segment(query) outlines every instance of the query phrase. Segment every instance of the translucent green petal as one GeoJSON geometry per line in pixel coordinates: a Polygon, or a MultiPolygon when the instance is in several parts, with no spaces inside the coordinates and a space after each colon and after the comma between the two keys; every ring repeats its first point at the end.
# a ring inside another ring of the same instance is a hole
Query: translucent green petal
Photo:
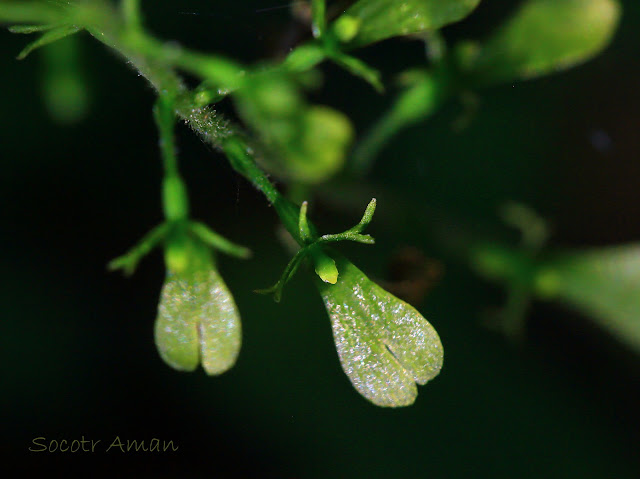
{"type": "Polygon", "coordinates": [[[332,324],[333,333],[342,367],[358,392],[376,405],[390,407],[411,405],[417,396],[416,383],[424,384],[440,372],[443,361],[443,348],[437,332],[416,309],[392,295],[371,281],[357,268],[346,259],[334,255],[340,274],[336,285],[317,282],[332,324]]]}
{"type": "Polygon", "coordinates": [[[231,368],[236,362],[241,347],[241,332],[240,319],[235,302],[226,285],[215,270],[210,270],[207,284],[202,285],[205,302],[200,311],[200,341],[202,366],[209,375],[221,374],[231,368]]]}
{"type": "Polygon", "coordinates": [[[162,359],[169,365],[178,370],[191,371],[195,370],[199,362],[198,323],[195,319],[194,306],[197,302],[193,292],[193,284],[189,281],[182,280],[176,273],[168,273],[162,290],[155,327],[155,341],[162,359]]]}
{"type": "Polygon", "coordinates": [[[425,31],[438,29],[447,24],[460,20],[470,13],[478,4],[480,0],[360,0],[347,10],[344,16],[337,21],[336,25],[343,25],[345,16],[349,19],[353,18],[357,22],[350,22],[359,26],[349,45],[361,46],[396,36],[413,34],[425,31]]]}
{"type": "Polygon", "coordinates": [[[221,374],[233,366],[239,353],[241,342],[240,318],[234,300],[218,272],[213,268],[185,272],[184,274],[169,273],[163,286],[155,328],[155,339],[160,355],[167,364],[178,370],[193,371],[201,360],[204,370],[210,375],[221,374]]]}

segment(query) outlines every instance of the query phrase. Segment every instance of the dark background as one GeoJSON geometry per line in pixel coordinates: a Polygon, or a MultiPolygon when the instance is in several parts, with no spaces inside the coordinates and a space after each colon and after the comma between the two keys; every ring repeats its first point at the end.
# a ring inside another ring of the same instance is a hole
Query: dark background
{"type": "MultiPolygon", "coordinates": [[[[42,105],[42,64],[37,53],[20,63],[14,59],[28,38],[0,31],[0,150],[3,172],[0,177],[1,367],[2,453],[26,472],[54,474],[82,469],[92,477],[129,475],[157,477],[300,477],[563,478],[639,477],[638,357],[582,316],[556,305],[536,304],[530,316],[526,345],[517,348],[481,325],[488,312],[503,302],[501,290],[480,280],[465,266],[447,260],[411,225],[396,231],[384,221],[385,213],[399,207],[419,211],[445,207],[478,223],[499,225],[495,211],[507,200],[518,200],[534,207],[553,224],[555,247],[599,246],[640,240],[639,50],[640,4],[626,0],[619,32],[610,48],[587,64],[556,76],[480,91],[481,106],[468,128],[458,132],[452,125],[465,110],[453,101],[431,119],[402,133],[387,147],[363,187],[339,201],[318,201],[311,216],[329,233],[352,225],[375,190],[391,193],[397,204],[381,204],[370,230],[379,244],[345,249],[370,276],[383,280],[392,257],[403,246],[417,247],[444,264],[445,274],[418,307],[439,331],[446,351],[442,375],[421,389],[415,406],[392,411],[374,407],[357,394],[340,368],[326,314],[306,272],[290,284],[280,305],[251,291],[274,282],[289,258],[276,237],[277,220],[272,209],[224,160],[184,128],[180,129],[181,166],[190,187],[194,215],[229,237],[255,250],[251,261],[220,258],[219,267],[234,294],[243,318],[243,349],[236,367],[219,378],[175,372],[162,363],[153,344],[152,325],[164,272],[161,254],[152,254],[130,280],[104,267],[162,219],[159,198],[161,171],[151,110],[154,92],[118,58],[85,34],[81,40],[83,71],[92,96],[88,118],[70,127],[54,123],[42,105]],[[95,453],[28,453],[32,438],[71,439],[102,440],[95,453]],[[113,438],[173,440],[180,450],[162,454],[104,451],[113,438]]],[[[299,33],[288,11],[275,2],[162,1],[144,3],[153,32],[193,47],[250,62],[279,55],[299,33]]],[[[312,99],[347,112],[361,135],[388,105],[392,96],[380,97],[365,84],[327,65],[324,86],[312,99]]],[[[395,39],[363,50],[361,55],[383,70],[388,82],[398,70],[425,62],[421,43],[395,39]]],[[[484,36],[511,8],[510,2],[485,1],[469,19],[444,31],[450,39],[484,36]]]]}

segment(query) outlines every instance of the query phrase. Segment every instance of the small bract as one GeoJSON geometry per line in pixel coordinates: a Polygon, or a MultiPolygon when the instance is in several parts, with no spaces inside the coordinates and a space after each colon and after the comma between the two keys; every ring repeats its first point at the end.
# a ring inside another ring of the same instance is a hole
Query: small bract
{"type": "Polygon", "coordinates": [[[181,371],[194,371],[200,362],[208,375],[218,375],[228,370],[235,364],[241,345],[241,325],[237,307],[231,294],[215,267],[211,253],[204,247],[199,247],[188,255],[189,260],[184,268],[174,269],[169,268],[161,294],[155,328],[155,341],[161,357],[170,366],[181,371]]]}
{"type": "Polygon", "coordinates": [[[343,369],[358,392],[374,404],[385,407],[395,407],[411,405],[417,397],[417,384],[423,385],[440,373],[443,362],[443,348],[437,332],[431,325],[415,308],[387,292],[367,278],[362,272],[346,259],[332,253],[340,271],[337,283],[333,285],[317,280],[317,284],[331,320],[334,338],[341,363],[343,369]]]}

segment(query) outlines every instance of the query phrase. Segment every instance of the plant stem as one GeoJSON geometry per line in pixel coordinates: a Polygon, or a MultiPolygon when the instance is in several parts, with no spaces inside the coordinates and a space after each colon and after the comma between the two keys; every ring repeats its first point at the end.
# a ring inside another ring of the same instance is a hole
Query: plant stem
{"type": "MultiPolygon", "coordinates": [[[[127,0],[122,4],[122,10],[116,10],[110,3],[98,0],[87,2],[70,3],[54,7],[46,6],[37,2],[5,2],[0,10],[0,20],[16,23],[46,24],[50,23],[71,24],[87,30],[94,38],[122,55],[154,88],[160,96],[169,96],[175,99],[174,112],[178,117],[186,121],[201,138],[212,146],[225,152],[233,168],[260,190],[274,207],[285,227],[299,244],[304,244],[298,230],[298,207],[283,196],[256,163],[252,149],[240,132],[210,107],[201,107],[195,100],[195,94],[187,88],[175,69],[181,69],[213,84],[221,91],[227,92],[242,87],[246,74],[246,69],[235,62],[216,56],[189,51],[173,43],[163,42],[146,33],[142,28],[138,0],[127,0]]],[[[177,167],[169,151],[174,147],[168,140],[163,146],[166,172],[177,173],[177,167]]],[[[177,174],[170,174],[171,178],[177,178],[177,174]]],[[[313,65],[320,59],[314,57],[313,65]]]]}
{"type": "Polygon", "coordinates": [[[169,221],[186,221],[189,216],[189,205],[187,189],[185,184],[179,173],[175,143],[174,127],[175,123],[174,101],[171,96],[161,94],[154,108],[154,115],[159,134],[159,142],[165,175],[163,181],[163,207],[165,218],[169,221]]]}
{"type": "Polygon", "coordinates": [[[201,76],[203,72],[214,70],[216,65],[221,67],[223,74],[206,76],[210,79],[220,78],[230,79],[239,72],[224,62],[216,61],[214,57],[186,52],[178,47],[171,46],[171,50],[179,55],[168,54],[167,46],[141,32],[131,35],[120,26],[109,31],[103,30],[102,25],[94,25],[87,30],[97,39],[120,53],[146,78],[159,93],[172,93],[176,96],[175,113],[189,124],[201,138],[215,148],[223,150],[234,170],[251,182],[266,198],[274,207],[286,229],[299,244],[304,244],[298,230],[298,216],[299,208],[284,197],[257,164],[253,156],[253,150],[240,133],[232,127],[213,110],[207,107],[199,107],[194,100],[194,96],[169,65],[169,58],[178,66],[189,66],[188,70],[201,76]]]}
{"type": "Polygon", "coordinates": [[[414,85],[408,88],[398,96],[391,108],[377,121],[369,132],[355,149],[350,167],[351,172],[357,176],[366,174],[371,167],[376,156],[387,142],[402,129],[425,119],[433,114],[450,94],[448,87],[449,81],[440,72],[422,72],[414,85]]]}
{"type": "Polygon", "coordinates": [[[312,31],[314,38],[320,38],[324,33],[326,26],[326,7],[325,0],[312,0],[312,31]]]}

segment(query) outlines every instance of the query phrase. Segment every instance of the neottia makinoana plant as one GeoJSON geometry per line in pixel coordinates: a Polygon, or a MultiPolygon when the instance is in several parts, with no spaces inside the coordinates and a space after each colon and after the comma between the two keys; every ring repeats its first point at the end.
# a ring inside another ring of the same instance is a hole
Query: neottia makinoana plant
{"type": "MultiPolygon", "coordinates": [[[[360,394],[376,405],[394,407],[412,404],[417,396],[416,384],[424,384],[441,372],[444,350],[435,329],[416,309],[382,289],[333,247],[344,240],[373,245],[374,239],[363,232],[374,215],[376,201],[372,200],[359,223],[342,233],[321,235],[307,216],[307,201],[299,205],[281,193],[267,176],[274,174],[310,200],[315,185],[342,171],[357,177],[366,172],[385,141],[402,128],[432,114],[445,100],[486,85],[543,75],[586,60],[606,46],[614,31],[620,11],[616,0],[526,0],[494,35],[482,42],[465,42],[448,49],[438,30],[469,15],[481,0],[356,0],[345,9],[332,10],[325,0],[309,1],[312,39],[294,48],[284,60],[251,67],[217,55],[201,53],[156,38],[144,29],[140,0],[13,1],[0,0],[0,19],[13,33],[41,34],[17,56],[22,59],[34,50],[83,31],[121,55],[153,86],[158,96],[154,112],[164,170],[162,203],[165,219],[126,254],[112,261],[109,266],[131,275],[139,261],[155,247],[164,247],[166,270],[155,326],[155,341],[162,359],[176,370],[193,371],[200,363],[208,375],[218,375],[233,367],[241,347],[240,312],[216,267],[217,252],[247,259],[250,253],[189,216],[188,189],[179,172],[173,129],[178,120],[186,121],[198,136],[225,154],[232,168],[262,192],[299,248],[275,286],[259,291],[281,299],[283,288],[303,263],[310,263],[315,271],[317,286],[330,318],[342,368],[360,394]],[[398,36],[410,36],[429,45],[429,64],[402,75],[404,88],[391,109],[361,142],[352,147],[354,131],[346,115],[325,106],[308,104],[300,80],[324,60],[334,62],[383,93],[384,87],[379,71],[352,55],[357,48],[398,36]],[[215,103],[229,96],[233,101],[242,127],[225,119],[215,109],[215,103]],[[192,90],[181,77],[182,72],[200,80],[200,85],[192,90]]],[[[505,280],[508,288],[523,285],[505,265],[520,255],[484,247],[479,242],[466,250],[470,262],[483,276],[505,280]]],[[[579,296],[561,273],[557,262],[540,269],[533,263],[525,290],[546,297],[562,297],[563,291],[579,296]]]]}

